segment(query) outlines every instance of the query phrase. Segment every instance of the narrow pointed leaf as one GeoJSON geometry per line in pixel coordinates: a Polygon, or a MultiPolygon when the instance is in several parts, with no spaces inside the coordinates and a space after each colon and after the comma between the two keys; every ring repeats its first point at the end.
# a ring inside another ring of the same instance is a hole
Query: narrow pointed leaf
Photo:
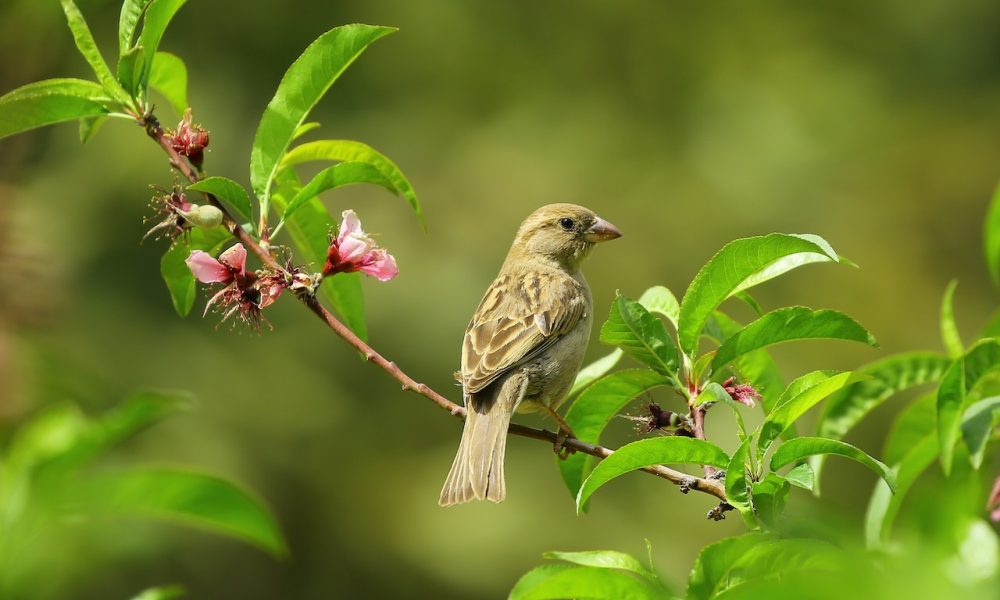
{"type": "Polygon", "coordinates": [[[783,476],[788,482],[801,488],[812,491],[815,483],[815,474],[809,463],[803,463],[798,465],[783,476]]]}
{"type": "Polygon", "coordinates": [[[233,207],[239,215],[248,221],[252,221],[252,210],[249,196],[243,186],[233,180],[219,176],[212,176],[199,181],[188,186],[187,189],[211,194],[233,207]]]}
{"type": "MultiPolygon", "coordinates": [[[[164,33],[177,12],[186,2],[186,0],[153,0],[147,7],[144,15],[142,31],[139,36],[138,44],[145,49],[147,60],[152,60],[157,52],[164,33]]],[[[144,71],[145,78],[142,85],[144,89],[150,77],[150,68],[144,71]]]]}
{"type": "Polygon", "coordinates": [[[143,82],[145,78],[144,70],[147,68],[145,49],[141,46],[136,46],[124,54],[119,61],[117,68],[117,76],[120,83],[130,96],[137,97],[143,89],[143,82]]]}
{"type": "Polygon", "coordinates": [[[351,184],[368,183],[379,185],[387,189],[391,192],[395,192],[392,182],[385,178],[381,172],[369,164],[356,162],[343,162],[322,170],[299,191],[283,211],[282,219],[287,219],[307,201],[318,196],[322,192],[351,184]]]}
{"type": "Polygon", "coordinates": [[[286,545],[275,520],[261,502],[237,485],[222,478],[202,473],[166,468],[146,468],[120,473],[101,475],[88,484],[88,498],[95,508],[116,515],[129,515],[159,519],[193,525],[248,542],[276,556],[286,555],[286,545]]]}
{"type": "MultiPolygon", "coordinates": [[[[602,433],[612,418],[622,410],[636,397],[649,390],[669,383],[662,375],[646,369],[634,369],[615,372],[600,379],[583,391],[570,407],[564,418],[579,440],[590,443],[598,443],[602,433]]],[[[578,493],[583,480],[596,459],[582,453],[574,453],[558,464],[563,479],[575,499],[578,493]]]]}
{"type": "Polygon", "coordinates": [[[601,328],[600,338],[603,343],[621,347],[626,353],[664,375],[670,376],[676,372],[677,362],[677,350],[662,321],[652,315],[640,304],[623,296],[618,296],[614,302],[608,319],[601,328]]]}
{"type": "Polygon", "coordinates": [[[150,67],[149,80],[149,85],[155,90],[166,98],[178,115],[182,115],[189,106],[187,96],[188,75],[186,67],[182,59],[171,53],[159,51],[155,54],[150,67]]]}
{"type": "Polygon", "coordinates": [[[582,368],[578,373],[567,397],[572,398],[596,381],[608,373],[620,360],[624,353],[619,347],[612,351],[612,352],[582,368]]]}
{"type": "Polygon", "coordinates": [[[989,273],[996,287],[1000,287],[1000,186],[998,186],[992,198],[984,224],[983,241],[984,245],[983,249],[989,273]]]}
{"type": "Polygon", "coordinates": [[[757,444],[758,454],[763,455],[774,441],[793,423],[807,411],[832,393],[842,388],[853,375],[850,371],[823,378],[811,386],[782,402],[778,404],[761,425],[757,444]]]}
{"type": "Polygon", "coordinates": [[[727,502],[742,514],[750,513],[752,509],[750,501],[747,473],[749,450],[751,439],[747,437],[733,454],[729,463],[726,468],[726,478],[725,482],[727,502]]]}
{"type": "Polygon", "coordinates": [[[151,0],[125,0],[121,8],[119,24],[119,57],[123,56],[132,48],[139,19],[151,0]]]}
{"type": "Polygon", "coordinates": [[[318,37],[288,69],[264,112],[254,139],[251,156],[251,183],[255,194],[266,204],[278,166],[295,133],[310,111],[330,87],[370,43],[394,31],[392,28],[355,24],[335,28],[318,37]]]}
{"type": "MultiPolygon", "coordinates": [[[[851,383],[832,395],[825,404],[817,425],[816,436],[840,440],[871,411],[899,392],[918,386],[939,381],[951,361],[941,353],[927,352],[908,352],[891,356],[869,364],[854,372],[867,378],[851,383]]],[[[818,480],[821,474],[825,456],[816,456],[811,462],[818,480]]],[[[886,459],[891,465],[892,460],[887,453],[886,459]]]]}
{"type": "Polygon", "coordinates": [[[790,491],[790,483],[783,477],[771,471],[761,480],[753,483],[751,487],[754,516],[766,525],[774,527],[777,523],[784,510],[790,491]]]}
{"type": "Polygon", "coordinates": [[[16,89],[0,97],[0,138],[37,128],[62,122],[92,117],[101,117],[108,114],[107,104],[111,102],[106,91],[98,84],[88,81],[76,79],[52,79],[29,84],[16,89]]]}
{"type": "Polygon", "coordinates": [[[655,286],[646,290],[637,301],[646,308],[648,312],[660,314],[668,319],[672,324],[675,330],[677,329],[680,308],[677,299],[669,289],[663,286],[655,286]]]}
{"type": "Polygon", "coordinates": [[[775,471],[789,464],[817,454],[833,454],[846,457],[856,461],[867,467],[884,479],[891,489],[895,489],[896,483],[895,474],[884,464],[857,448],[842,441],[811,437],[799,437],[785,442],[777,449],[771,459],[770,466],[771,470],[775,471]]]}
{"type": "Polygon", "coordinates": [[[577,498],[578,511],[596,490],[616,477],[643,467],[660,464],[688,464],[709,465],[724,469],[729,463],[730,457],[715,445],[705,441],[686,437],[673,436],[645,439],[626,444],[598,464],[583,483],[577,498]]]}
{"type": "Polygon", "coordinates": [[[838,262],[839,258],[826,242],[817,236],[805,235],[771,234],[770,235],[736,240],[723,247],[698,273],[688,288],[681,303],[678,332],[681,348],[690,355],[695,354],[699,336],[706,321],[720,304],[732,295],[803,265],[815,262],[838,262]]]}
{"type": "Polygon", "coordinates": [[[946,350],[951,358],[959,358],[964,352],[964,346],[959,333],[955,319],[953,305],[953,297],[958,281],[952,280],[947,287],[942,300],[940,319],[940,325],[942,340],[946,350]]]}
{"type": "MultiPolygon", "coordinates": [[[[567,598],[585,598],[595,600],[651,600],[664,598],[662,590],[654,587],[644,580],[635,578],[628,573],[617,570],[594,567],[579,566],[563,569],[546,569],[539,571],[542,567],[524,576],[511,592],[507,600],[553,600],[567,598]]],[[[546,565],[543,567],[551,567],[556,565],[546,565]]]]}
{"type": "Polygon", "coordinates": [[[81,143],[86,144],[103,126],[107,122],[107,117],[102,115],[97,116],[84,117],[79,120],[79,132],[81,143]]]}
{"type": "Polygon", "coordinates": [[[718,349],[712,364],[713,372],[719,369],[741,355],[776,344],[800,339],[838,339],[861,342],[873,346],[878,346],[875,339],[864,327],[848,316],[835,310],[818,310],[814,311],[804,307],[786,307],[768,313],[748,325],[725,341],[718,349]]]}
{"type": "Polygon", "coordinates": [[[631,572],[653,581],[657,581],[657,576],[652,572],[636,558],[626,553],[615,551],[602,550],[598,551],[565,552],[553,551],[544,553],[544,558],[569,562],[577,565],[619,570],[631,572]]]}
{"type": "Polygon", "coordinates": [[[994,396],[979,401],[973,404],[966,410],[961,427],[963,439],[969,450],[971,465],[978,470],[982,464],[987,444],[991,435],[1000,423],[1000,396],[994,396]]]}
{"type": "MultiPolygon", "coordinates": [[[[293,141],[320,127],[322,125],[318,122],[305,122],[297,128],[293,135],[293,141]]],[[[288,156],[286,153],[286,158],[288,156]]]]}
{"type": "Polygon", "coordinates": [[[884,481],[878,481],[868,504],[865,519],[865,537],[867,546],[873,549],[881,547],[886,540],[905,497],[912,486],[923,472],[933,463],[938,454],[938,446],[935,433],[931,433],[916,444],[910,447],[903,459],[893,467],[896,483],[895,490],[884,481]]]}
{"type": "Polygon", "coordinates": [[[302,144],[289,150],[282,161],[282,166],[290,166],[311,161],[329,161],[363,163],[369,165],[378,171],[392,185],[386,186],[380,182],[375,182],[407,200],[420,221],[425,225],[421,205],[413,187],[397,165],[384,155],[364,143],[350,140],[320,140],[302,144]]]}
{"type": "Polygon", "coordinates": [[[929,435],[936,432],[936,390],[919,397],[910,403],[896,415],[891,426],[884,445],[883,459],[887,464],[895,465],[902,461],[911,448],[916,446],[929,435]]]}
{"type": "Polygon", "coordinates": [[[749,533],[740,536],[727,538],[704,547],[696,559],[688,579],[687,593],[686,597],[690,600],[711,600],[714,596],[717,589],[725,588],[724,580],[728,572],[741,557],[752,549],[758,547],[768,540],[773,539],[771,535],[763,533],[749,533]]]}
{"type": "Polygon", "coordinates": [[[942,469],[946,476],[950,474],[954,453],[954,447],[959,438],[961,420],[967,395],[986,374],[1000,367],[1000,340],[988,339],[982,340],[970,349],[968,353],[954,362],[944,374],[938,391],[937,406],[938,442],[942,469]]]}
{"type": "Polygon", "coordinates": [[[129,95],[112,73],[100,52],[85,20],[73,0],[61,0],[61,4],[77,47],[81,54],[91,67],[100,83],[108,94],[120,101],[126,103],[129,99],[129,95]]]}
{"type": "MultiPolygon", "coordinates": [[[[302,205],[298,211],[285,222],[285,227],[300,251],[300,255],[314,267],[318,271],[325,260],[331,231],[335,231],[335,223],[323,203],[318,198],[313,198],[302,205]]],[[[360,273],[344,273],[324,278],[319,293],[330,302],[337,313],[353,332],[362,339],[366,339],[367,333],[363,293],[360,273]]],[[[284,169],[277,179],[278,186],[273,199],[278,212],[285,210],[287,200],[293,197],[301,187],[296,176],[291,169],[284,169]]]]}

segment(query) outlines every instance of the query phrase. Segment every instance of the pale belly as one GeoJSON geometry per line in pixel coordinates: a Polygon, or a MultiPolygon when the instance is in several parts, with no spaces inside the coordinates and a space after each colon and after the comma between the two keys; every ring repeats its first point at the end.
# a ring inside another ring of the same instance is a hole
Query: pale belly
{"type": "Polygon", "coordinates": [[[563,403],[581,366],[587,347],[592,326],[592,316],[589,311],[572,331],[539,356],[517,369],[528,376],[528,385],[524,399],[517,408],[517,412],[526,413],[540,410],[539,404],[544,404],[555,410],[563,403]]]}

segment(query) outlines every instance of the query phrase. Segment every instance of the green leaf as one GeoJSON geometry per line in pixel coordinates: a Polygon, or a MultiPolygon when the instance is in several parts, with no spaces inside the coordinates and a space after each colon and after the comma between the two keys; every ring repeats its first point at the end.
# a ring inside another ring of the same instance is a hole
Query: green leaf
{"type": "Polygon", "coordinates": [[[760,304],[746,291],[741,291],[732,295],[733,297],[747,304],[754,312],[758,317],[762,316],[764,312],[760,304]]]}
{"type": "MultiPolygon", "coordinates": [[[[871,411],[899,392],[917,386],[938,381],[951,362],[942,354],[930,352],[908,352],[891,356],[869,364],[854,372],[866,378],[849,384],[831,396],[825,404],[817,425],[816,436],[840,440],[871,411]]],[[[817,455],[811,462],[819,480],[825,458],[817,455]]],[[[891,465],[893,460],[887,452],[886,459],[891,465]]]]}
{"type": "MultiPolygon", "coordinates": [[[[760,392],[765,412],[771,412],[785,388],[785,384],[779,368],[767,350],[761,349],[739,356],[732,364],[733,369],[740,375],[742,381],[750,383],[760,392]]],[[[721,337],[718,341],[720,345],[727,339],[742,329],[742,325],[720,311],[714,311],[710,322],[718,328],[721,337]]]]}
{"type": "Polygon", "coordinates": [[[848,383],[852,375],[851,371],[829,376],[817,372],[799,379],[812,384],[800,391],[796,390],[798,383],[794,382],[788,387],[797,391],[787,399],[779,400],[778,404],[761,425],[757,445],[758,455],[763,455],[774,441],[792,424],[813,406],[848,383]]]}
{"type": "Polygon", "coordinates": [[[166,468],[147,468],[133,471],[96,476],[88,485],[90,494],[88,498],[95,508],[116,515],[130,515],[175,521],[200,527],[246,541],[276,556],[284,556],[286,552],[285,542],[276,522],[262,503],[242,488],[222,478],[202,473],[166,468]]]}
{"type": "Polygon", "coordinates": [[[582,368],[578,373],[568,395],[569,398],[573,398],[584,389],[609,372],[619,361],[623,355],[623,351],[619,348],[617,348],[605,356],[582,368]]]}
{"type": "Polygon", "coordinates": [[[293,141],[298,139],[308,133],[320,127],[322,125],[318,122],[306,122],[299,126],[296,130],[293,135],[293,141]]]}
{"type": "Polygon", "coordinates": [[[239,215],[248,221],[252,221],[252,210],[249,196],[244,188],[238,183],[228,178],[217,176],[213,176],[201,180],[188,186],[187,189],[210,194],[232,206],[239,215]]]}
{"type": "Polygon", "coordinates": [[[873,471],[885,480],[891,489],[895,489],[896,481],[894,473],[884,464],[855,447],[841,441],[815,437],[800,437],[787,441],[779,446],[771,458],[770,467],[773,472],[786,465],[817,454],[831,454],[843,456],[859,462],[873,471]]]}
{"type": "Polygon", "coordinates": [[[567,598],[585,598],[595,600],[651,600],[664,597],[661,590],[653,587],[645,581],[620,570],[584,566],[554,569],[549,568],[557,565],[544,565],[525,575],[515,586],[509,596],[509,600],[551,600],[567,598]]]}
{"type": "Polygon", "coordinates": [[[734,400],[719,383],[711,382],[703,388],[701,392],[695,400],[695,404],[699,405],[710,402],[722,402],[729,406],[733,412],[738,428],[741,442],[748,437],[744,419],[741,412],[741,407],[744,405],[734,400]]]}
{"type": "Polygon", "coordinates": [[[961,428],[963,438],[970,454],[970,461],[973,467],[978,470],[982,464],[987,444],[993,431],[1000,422],[1000,396],[994,396],[979,401],[973,404],[965,411],[961,428]]]}
{"type": "MultiPolygon", "coordinates": [[[[787,578],[789,574],[799,571],[818,571],[824,573],[846,573],[841,560],[845,551],[821,539],[811,538],[772,538],[762,540],[758,543],[748,548],[731,562],[728,569],[716,585],[714,597],[772,598],[773,594],[758,595],[721,594],[728,589],[738,593],[737,585],[744,589],[746,583],[778,578],[787,578]]],[[[803,597],[803,588],[790,588],[794,593],[787,597],[803,597]]],[[[787,491],[788,484],[776,481],[776,485],[787,491]]],[[[806,597],[810,597],[806,591],[806,597]]]]}
{"type": "Polygon", "coordinates": [[[88,62],[107,94],[124,103],[129,102],[130,96],[112,73],[100,52],[85,20],[73,0],[61,0],[61,4],[77,47],[81,54],[88,62]]]}
{"type": "MultiPolygon", "coordinates": [[[[662,375],[645,369],[635,369],[615,372],[600,379],[583,391],[566,413],[565,419],[579,440],[590,443],[598,443],[602,433],[612,418],[628,405],[633,399],[649,390],[669,383],[662,375]]],[[[582,453],[574,453],[558,464],[563,479],[575,499],[585,476],[596,459],[582,453]]]]}
{"type": "Polygon", "coordinates": [[[185,261],[194,250],[202,250],[212,254],[231,237],[225,229],[220,227],[210,230],[199,228],[192,229],[187,240],[179,239],[161,256],[160,269],[161,275],[168,289],[175,311],[182,317],[186,317],[193,307],[196,296],[196,281],[185,261]]]}
{"type": "Polygon", "coordinates": [[[773,538],[769,534],[759,533],[749,533],[741,536],[727,538],[704,547],[698,555],[689,576],[686,596],[688,600],[709,600],[714,597],[716,590],[727,588],[724,580],[731,567],[746,553],[773,538]]]}
{"type": "Polygon", "coordinates": [[[600,338],[603,343],[621,347],[626,353],[664,375],[671,376],[676,373],[677,361],[677,351],[662,321],[651,315],[641,304],[619,295],[614,302],[608,319],[603,325],[600,332],[600,338]]]}
{"type": "Polygon", "coordinates": [[[957,326],[954,315],[953,302],[953,296],[959,280],[953,279],[949,283],[944,294],[941,305],[940,324],[941,334],[943,343],[950,357],[954,359],[960,357],[965,351],[957,326]]]}
{"type": "Polygon", "coordinates": [[[186,67],[182,59],[171,53],[159,51],[153,56],[149,74],[149,85],[163,96],[171,105],[178,115],[183,115],[188,106],[187,92],[188,76],[186,67]]]}
{"type": "Polygon", "coordinates": [[[369,164],[357,162],[343,162],[327,168],[321,171],[300,190],[288,204],[283,213],[282,220],[289,218],[293,213],[307,201],[318,196],[322,192],[351,184],[368,183],[379,185],[387,189],[391,192],[395,191],[392,182],[385,178],[382,173],[369,164]]]}
{"type": "Polygon", "coordinates": [[[783,476],[788,482],[801,488],[812,491],[815,483],[815,474],[809,463],[803,463],[796,466],[783,476]]]}
{"type": "Polygon", "coordinates": [[[131,97],[138,97],[143,89],[143,82],[145,77],[146,61],[145,49],[141,46],[136,46],[124,54],[118,62],[117,71],[118,80],[131,97]]]}
{"type": "Polygon", "coordinates": [[[725,482],[727,502],[744,515],[752,512],[750,501],[747,473],[748,466],[749,450],[751,439],[747,437],[733,454],[729,463],[726,468],[726,477],[725,482]]]}
{"type": "Polygon", "coordinates": [[[578,512],[595,491],[611,480],[628,472],[652,465],[685,463],[714,466],[720,468],[725,468],[730,460],[729,456],[717,446],[706,441],[687,437],[672,436],[644,439],[624,445],[598,464],[583,483],[577,497],[578,512]]]}
{"type": "Polygon", "coordinates": [[[983,243],[983,249],[989,273],[995,285],[1000,288],[1000,186],[998,186],[992,198],[984,224],[983,243]]]}
{"type": "Polygon", "coordinates": [[[988,339],[979,342],[970,349],[966,355],[954,361],[943,376],[938,392],[937,402],[939,450],[942,468],[945,475],[949,475],[951,470],[955,445],[959,437],[961,420],[967,395],[985,375],[1000,366],[1000,340],[988,339]]]}
{"type": "Polygon", "coordinates": [[[637,559],[626,553],[616,551],[604,550],[602,551],[592,551],[570,552],[551,551],[544,554],[544,558],[564,561],[583,566],[622,570],[634,573],[654,582],[658,580],[656,574],[652,572],[637,559]]]}
{"type": "MultiPolygon", "coordinates": [[[[187,0],[153,0],[148,5],[145,12],[142,31],[139,36],[138,45],[144,48],[148,60],[152,60],[157,52],[165,31],[178,10],[185,4],[187,0]]],[[[150,69],[146,69],[142,87],[146,88],[150,75],[150,69]]]]}
{"type": "Polygon", "coordinates": [[[254,139],[251,156],[251,183],[254,191],[265,207],[269,198],[271,186],[282,158],[296,131],[311,110],[329,88],[370,43],[394,31],[392,28],[354,24],[335,28],[318,37],[288,69],[263,114],[254,139]]]}
{"type": "Polygon", "coordinates": [[[81,143],[85,144],[100,130],[107,120],[107,116],[100,116],[84,117],[79,120],[79,132],[81,143]]]}
{"type": "Polygon", "coordinates": [[[66,404],[59,404],[41,411],[18,429],[8,445],[2,475],[7,476],[16,473],[28,472],[38,465],[69,452],[76,446],[86,433],[89,422],[76,406],[66,404]]]}
{"type": "Polygon", "coordinates": [[[289,150],[280,163],[283,168],[311,161],[337,161],[367,164],[377,170],[392,186],[384,186],[406,199],[422,224],[426,226],[419,200],[411,184],[398,167],[387,157],[364,143],[350,140],[321,140],[302,144],[289,150]]]}
{"type": "Polygon", "coordinates": [[[790,490],[790,485],[787,480],[776,473],[768,473],[765,478],[752,484],[751,490],[755,516],[767,526],[775,526],[784,509],[790,490]]]}
{"type": "Polygon", "coordinates": [[[166,586],[160,586],[153,588],[148,588],[132,598],[132,600],[170,600],[184,596],[185,592],[184,586],[176,585],[168,585],[166,586]]]}
{"type": "Polygon", "coordinates": [[[637,301],[645,307],[648,312],[653,313],[657,313],[667,318],[672,324],[676,331],[679,315],[679,304],[672,292],[667,288],[663,286],[655,286],[646,290],[637,301]]]}
{"type": "Polygon", "coordinates": [[[184,596],[185,592],[184,586],[176,585],[168,585],[166,586],[160,586],[153,588],[148,588],[132,598],[132,600],[170,600],[184,596]]]}
{"type": "Polygon", "coordinates": [[[139,19],[151,0],[125,0],[121,8],[119,24],[119,57],[123,56],[132,48],[139,19]]]}
{"type": "Polygon", "coordinates": [[[927,436],[936,431],[936,391],[921,396],[909,404],[897,414],[887,436],[883,453],[883,459],[887,464],[895,465],[902,461],[911,448],[917,445],[927,436]]]}
{"type": "Polygon", "coordinates": [[[91,117],[100,117],[108,114],[109,110],[106,106],[110,101],[107,94],[101,86],[93,82],[76,79],[50,79],[22,86],[0,97],[0,138],[37,128],[62,122],[91,117]]]}
{"type": "MultiPolygon", "coordinates": [[[[313,198],[304,204],[285,224],[293,240],[304,258],[319,269],[325,260],[330,234],[335,225],[326,208],[319,199],[313,198]]],[[[324,278],[319,292],[329,301],[348,327],[363,340],[368,336],[365,321],[365,311],[360,273],[344,273],[324,278]]],[[[300,187],[297,177],[291,169],[283,169],[277,178],[278,186],[273,199],[280,213],[286,205],[286,198],[294,197],[300,187]]]]}
{"type": "Polygon", "coordinates": [[[828,261],[839,262],[839,258],[826,242],[817,236],[805,235],[772,234],[736,240],[723,247],[698,273],[688,288],[681,303],[678,332],[681,348],[689,355],[695,355],[699,336],[706,321],[723,301],[734,294],[766,281],[805,264],[828,261]]]}
{"type": "Polygon", "coordinates": [[[740,331],[726,340],[718,349],[712,364],[713,373],[739,356],[758,349],[793,340],[808,339],[840,339],[860,342],[877,347],[876,339],[863,327],[849,316],[834,310],[818,310],[814,311],[804,307],[785,307],[768,313],[746,326],[740,331]]]}
{"type": "Polygon", "coordinates": [[[865,520],[865,537],[868,548],[879,548],[886,539],[905,496],[917,479],[933,462],[938,454],[938,446],[935,432],[923,438],[920,442],[910,447],[904,458],[893,468],[896,484],[894,491],[884,480],[877,482],[867,508],[865,520]]]}

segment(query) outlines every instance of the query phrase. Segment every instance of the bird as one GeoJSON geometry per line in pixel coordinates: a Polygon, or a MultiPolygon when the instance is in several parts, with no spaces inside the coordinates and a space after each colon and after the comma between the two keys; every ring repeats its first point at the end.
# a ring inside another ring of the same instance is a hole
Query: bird
{"type": "Polygon", "coordinates": [[[619,229],[587,208],[565,202],[540,207],[523,221],[499,272],[476,309],[464,335],[460,370],[456,375],[462,387],[466,416],[460,444],[438,501],[442,507],[483,499],[498,503],[505,499],[504,460],[507,435],[512,413],[540,411],[553,417],[560,426],[554,449],[558,452],[572,431],[556,411],[570,389],[583,360],[593,324],[591,292],[580,266],[595,244],[621,237],[619,229]]]}

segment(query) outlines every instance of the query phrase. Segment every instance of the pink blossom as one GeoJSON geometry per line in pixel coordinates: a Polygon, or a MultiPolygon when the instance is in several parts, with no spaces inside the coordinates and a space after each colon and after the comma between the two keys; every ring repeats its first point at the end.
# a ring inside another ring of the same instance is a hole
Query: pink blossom
{"type": "Polygon", "coordinates": [[[200,167],[204,157],[204,150],[209,144],[209,132],[199,125],[193,125],[192,111],[189,107],[185,112],[175,132],[170,132],[166,136],[172,147],[178,154],[188,157],[195,166],[200,167]]]}
{"type": "Polygon", "coordinates": [[[216,259],[204,251],[198,250],[193,251],[185,261],[194,276],[203,283],[229,283],[235,280],[237,276],[244,276],[247,253],[242,244],[236,244],[224,252],[216,259]]]}
{"type": "Polygon", "coordinates": [[[281,274],[264,271],[260,273],[246,272],[247,251],[242,244],[237,243],[221,254],[217,259],[198,249],[191,253],[186,262],[194,277],[203,283],[216,283],[223,284],[223,288],[214,294],[208,301],[205,308],[205,314],[214,306],[223,314],[222,322],[237,313],[241,319],[253,328],[259,330],[262,319],[261,310],[273,303],[287,286],[284,278],[281,274]]]}
{"type": "Polygon", "coordinates": [[[361,229],[360,221],[353,210],[346,210],[342,212],[343,220],[337,237],[331,240],[323,270],[324,276],[342,273],[361,271],[382,281],[387,281],[399,274],[394,257],[385,250],[378,247],[374,240],[361,229]]]}
{"type": "Polygon", "coordinates": [[[730,377],[722,383],[723,387],[733,400],[751,407],[755,407],[755,400],[759,400],[761,396],[757,390],[752,386],[748,384],[739,384],[735,383],[735,377],[730,377]]]}

